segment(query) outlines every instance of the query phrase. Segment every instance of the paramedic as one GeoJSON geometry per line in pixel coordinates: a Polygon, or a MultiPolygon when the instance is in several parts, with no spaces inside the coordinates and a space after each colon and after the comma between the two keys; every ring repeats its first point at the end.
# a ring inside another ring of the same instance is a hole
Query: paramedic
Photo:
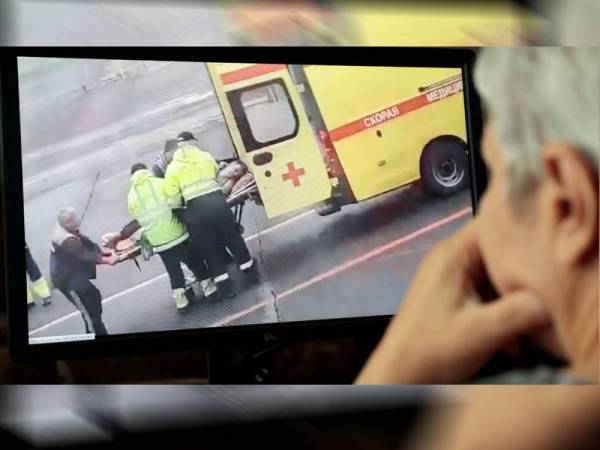
{"type": "Polygon", "coordinates": [[[223,287],[225,296],[233,296],[227,270],[227,263],[224,259],[223,244],[230,250],[242,271],[247,271],[252,267],[254,262],[243,238],[239,233],[233,216],[217,179],[218,165],[214,158],[207,152],[200,150],[198,142],[190,132],[182,132],[178,138],[178,148],[167,168],[165,178],[166,184],[165,189],[173,208],[185,206],[184,214],[191,234],[192,245],[207,261],[209,272],[218,286],[223,287]]]}
{"type": "Polygon", "coordinates": [[[50,259],[50,270],[52,283],[81,313],[84,323],[86,333],[93,333],[97,335],[104,335],[108,334],[101,317],[102,313],[102,294],[90,280],[96,278],[96,265],[105,264],[113,265],[120,261],[114,253],[103,250],[89,238],[79,233],[79,221],[75,209],[68,207],[60,209],[57,217],[58,223],[52,239],[52,243],[50,259]]]}
{"type": "MultiPolygon", "coordinates": [[[[160,178],[164,178],[168,166],[172,160],[174,152],[176,151],[178,142],[176,138],[166,140],[163,151],[157,156],[151,168],[151,171],[154,176],[160,178]]],[[[188,284],[192,284],[197,281],[185,265],[182,268],[188,284]]],[[[186,222],[182,215],[183,210],[178,208],[173,210],[177,218],[184,222],[186,222]]],[[[231,256],[224,247],[225,246],[221,245],[224,260],[231,262],[231,256]]],[[[204,290],[208,286],[209,291],[213,288],[203,282],[202,285],[204,290]]],[[[135,230],[127,236],[127,237],[135,232],[135,230]]],[[[205,297],[207,295],[205,290],[205,297]]]]}
{"type": "Polygon", "coordinates": [[[28,306],[35,306],[35,301],[33,297],[33,292],[42,299],[42,305],[47,307],[51,302],[51,292],[47,282],[43,276],[35,260],[34,261],[26,242],[25,245],[25,253],[26,273],[32,284],[32,288],[27,287],[27,302],[28,306]]]}
{"type": "Polygon", "coordinates": [[[171,285],[173,299],[178,310],[186,308],[189,303],[185,295],[185,280],[181,265],[182,261],[193,272],[197,280],[201,280],[201,286],[206,298],[216,292],[216,287],[208,275],[204,261],[192,252],[190,248],[189,234],[186,228],[173,213],[164,191],[164,179],[153,176],[144,164],[137,163],[131,167],[131,185],[128,195],[128,210],[132,217],[138,222],[142,229],[142,239],[146,241],[160,257],[168,273],[171,285]]]}

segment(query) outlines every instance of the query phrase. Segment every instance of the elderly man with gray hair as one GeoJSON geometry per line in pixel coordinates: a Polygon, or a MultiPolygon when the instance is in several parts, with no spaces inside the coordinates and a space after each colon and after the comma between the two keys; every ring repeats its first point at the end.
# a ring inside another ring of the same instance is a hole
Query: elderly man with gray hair
{"type": "Polygon", "coordinates": [[[397,314],[358,378],[357,383],[448,383],[469,382],[495,353],[525,337],[540,348],[564,360],[563,368],[545,366],[509,371],[493,378],[493,383],[597,383],[599,379],[599,178],[600,132],[600,48],[537,48],[483,49],[476,67],[475,80],[487,111],[482,147],[484,158],[490,172],[489,183],[476,217],[455,235],[441,243],[426,256],[397,314]]]}
{"type": "Polygon", "coordinates": [[[70,207],[60,208],[57,217],[58,223],[52,239],[50,262],[50,272],[53,284],[81,313],[84,322],[85,332],[97,335],[104,335],[108,334],[102,319],[102,294],[90,280],[96,278],[96,265],[103,264],[113,265],[120,261],[114,253],[102,249],[90,239],[79,232],[79,220],[75,209],[70,207]]]}

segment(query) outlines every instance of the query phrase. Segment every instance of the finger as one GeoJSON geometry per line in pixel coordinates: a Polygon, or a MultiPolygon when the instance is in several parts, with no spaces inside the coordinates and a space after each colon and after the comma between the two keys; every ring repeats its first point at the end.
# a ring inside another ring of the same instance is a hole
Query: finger
{"type": "Polygon", "coordinates": [[[481,266],[481,259],[477,237],[476,225],[475,221],[471,220],[464,225],[457,231],[449,237],[436,244],[428,256],[438,264],[451,270],[454,269],[464,272],[466,268],[470,270],[481,266]]]}
{"type": "Polygon", "coordinates": [[[471,221],[456,235],[456,239],[453,243],[456,247],[457,258],[456,269],[467,276],[470,286],[484,302],[497,298],[498,294],[496,288],[491,280],[482,255],[478,233],[479,227],[477,219],[471,221]]]}
{"type": "Polygon", "coordinates": [[[474,220],[470,220],[450,238],[450,243],[457,262],[463,269],[467,269],[470,271],[479,271],[483,266],[483,264],[479,245],[477,229],[477,222],[474,220]]]}
{"type": "Polygon", "coordinates": [[[488,347],[491,351],[495,351],[511,340],[548,324],[549,318],[540,300],[531,293],[524,291],[519,291],[504,296],[490,303],[482,305],[472,317],[473,323],[476,329],[474,339],[478,339],[483,347],[488,347]]]}
{"type": "Polygon", "coordinates": [[[437,259],[447,278],[461,291],[459,295],[452,297],[456,300],[455,304],[462,304],[467,294],[479,293],[477,287],[481,282],[487,278],[486,271],[481,254],[477,234],[477,226],[475,221],[471,220],[459,229],[456,233],[446,240],[442,242],[436,253],[431,256],[437,259]]]}
{"type": "Polygon", "coordinates": [[[470,243],[472,242],[474,233],[472,223],[470,222],[461,227],[460,229],[450,236],[437,243],[428,253],[426,258],[437,264],[444,266],[454,266],[456,262],[457,257],[462,253],[462,249],[466,247],[471,248],[474,244],[470,243]]]}

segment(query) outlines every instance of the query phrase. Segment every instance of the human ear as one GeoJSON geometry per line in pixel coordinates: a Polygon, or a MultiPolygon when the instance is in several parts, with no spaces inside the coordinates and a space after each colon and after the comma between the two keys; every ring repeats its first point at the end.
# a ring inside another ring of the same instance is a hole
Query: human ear
{"type": "Polygon", "coordinates": [[[598,173],[587,158],[574,147],[566,143],[560,142],[555,142],[545,146],[542,152],[544,179],[546,187],[545,192],[545,198],[549,203],[550,217],[553,223],[553,228],[556,246],[556,255],[561,262],[571,265],[579,264],[591,257],[598,257],[599,211],[598,173]]]}

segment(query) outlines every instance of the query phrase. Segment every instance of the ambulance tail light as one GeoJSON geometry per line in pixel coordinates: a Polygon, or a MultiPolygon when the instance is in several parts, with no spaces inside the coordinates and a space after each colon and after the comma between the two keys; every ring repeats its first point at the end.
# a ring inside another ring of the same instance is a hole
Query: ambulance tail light
{"type": "Polygon", "coordinates": [[[329,170],[330,176],[331,178],[338,177],[344,175],[344,172],[340,162],[336,151],[331,140],[328,132],[324,130],[318,130],[318,136],[321,147],[323,151],[325,162],[329,170]]]}

